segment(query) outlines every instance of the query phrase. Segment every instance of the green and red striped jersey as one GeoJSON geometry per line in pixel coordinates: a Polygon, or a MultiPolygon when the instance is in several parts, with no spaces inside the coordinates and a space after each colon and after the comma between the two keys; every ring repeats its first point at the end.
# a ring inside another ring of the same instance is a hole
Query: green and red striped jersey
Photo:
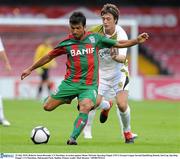
{"type": "Polygon", "coordinates": [[[98,86],[98,75],[99,65],[98,54],[98,50],[104,48],[109,48],[115,45],[116,41],[113,40],[105,37],[101,35],[95,33],[87,32],[82,40],[77,40],[71,35],[68,36],[68,38],[59,43],[57,47],[52,51],[48,54],[54,56],[58,56],[63,54],[67,54],[67,60],[66,64],[67,68],[66,70],[65,81],[69,83],[79,83],[80,85],[91,86],[98,86]]]}

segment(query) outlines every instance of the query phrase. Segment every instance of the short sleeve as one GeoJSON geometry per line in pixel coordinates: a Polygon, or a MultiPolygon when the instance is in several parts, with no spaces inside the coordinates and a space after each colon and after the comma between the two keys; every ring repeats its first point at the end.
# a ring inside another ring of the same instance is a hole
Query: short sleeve
{"type": "Polygon", "coordinates": [[[59,56],[65,54],[66,54],[66,48],[64,47],[59,47],[54,49],[48,53],[50,56],[59,56]]]}
{"type": "MultiPolygon", "coordinates": [[[[117,37],[118,42],[120,40],[128,40],[128,37],[126,33],[122,27],[118,25],[116,25],[117,37]]],[[[126,56],[127,54],[127,48],[120,48],[118,49],[119,55],[123,55],[126,56]]]]}
{"type": "Polygon", "coordinates": [[[116,44],[118,42],[115,40],[113,40],[101,35],[98,35],[99,40],[100,38],[98,45],[98,46],[100,49],[105,48],[110,48],[116,44]]]}

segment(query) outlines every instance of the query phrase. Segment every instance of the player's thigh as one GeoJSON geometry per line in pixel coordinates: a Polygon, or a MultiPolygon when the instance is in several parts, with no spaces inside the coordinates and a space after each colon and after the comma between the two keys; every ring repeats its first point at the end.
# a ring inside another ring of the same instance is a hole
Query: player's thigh
{"type": "Polygon", "coordinates": [[[119,81],[117,80],[114,85],[113,88],[116,94],[116,101],[119,108],[125,108],[125,110],[128,104],[128,100],[129,84],[129,77],[127,76],[122,76],[119,81]]]}
{"type": "Polygon", "coordinates": [[[54,99],[57,100],[63,101],[65,103],[70,104],[73,98],[74,100],[75,96],[76,98],[79,92],[78,88],[75,87],[66,83],[67,82],[62,81],[62,82],[57,89],[58,90],[54,90],[56,91],[52,92],[50,96],[54,99]]]}
{"type": "Polygon", "coordinates": [[[116,96],[116,102],[118,107],[121,112],[125,112],[127,110],[128,106],[128,91],[124,90],[119,92],[118,93],[116,96]]]}
{"type": "Polygon", "coordinates": [[[122,75],[114,79],[114,81],[112,85],[114,86],[112,86],[116,94],[120,91],[128,90],[127,91],[129,90],[129,77],[124,74],[120,74],[122,75]]]}
{"type": "MultiPolygon", "coordinates": [[[[86,103],[86,100],[84,99],[89,99],[87,103],[88,105],[91,104],[89,105],[94,106],[96,103],[97,94],[97,90],[95,89],[86,89],[88,90],[84,90],[79,93],[78,98],[79,103],[82,103],[80,102],[85,100],[86,103]],[[89,102],[90,99],[91,102],[89,102]]],[[[86,104],[82,104],[85,105],[86,107],[86,104]]]]}
{"type": "Polygon", "coordinates": [[[128,91],[126,90],[122,90],[120,91],[116,94],[116,98],[117,104],[119,103],[121,105],[127,105],[128,101],[128,91]]]}
{"type": "Polygon", "coordinates": [[[59,99],[58,100],[53,98],[50,96],[49,96],[46,102],[45,102],[43,106],[46,111],[52,111],[53,110],[60,105],[65,103],[63,100],[59,99]]]}
{"type": "Polygon", "coordinates": [[[99,106],[103,98],[103,96],[99,94],[98,93],[96,100],[96,106],[99,106]]]}

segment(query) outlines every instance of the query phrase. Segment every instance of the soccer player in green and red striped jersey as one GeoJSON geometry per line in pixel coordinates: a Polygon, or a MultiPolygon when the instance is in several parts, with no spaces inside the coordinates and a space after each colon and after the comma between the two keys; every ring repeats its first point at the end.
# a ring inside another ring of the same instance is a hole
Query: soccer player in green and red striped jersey
{"type": "Polygon", "coordinates": [[[86,124],[88,117],[88,113],[93,107],[96,103],[97,90],[98,86],[98,68],[99,70],[98,61],[98,50],[102,48],[109,48],[113,46],[118,48],[129,47],[137,44],[142,43],[148,39],[148,34],[146,33],[140,34],[137,38],[133,40],[117,41],[110,39],[98,34],[85,31],[86,23],[86,17],[80,12],[74,12],[69,19],[71,35],[70,35],[64,40],[60,42],[58,46],[53,49],[48,55],[46,55],[29,67],[22,72],[21,79],[23,80],[26,76],[30,75],[33,70],[47,63],[56,57],[63,54],[67,54],[67,66],[65,78],[58,87],[57,91],[49,96],[47,100],[44,104],[44,109],[47,111],[53,111],[56,107],[65,103],[71,103],[72,99],[77,97],[79,106],[80,107],[79,114],[74,123],[74,128],[69,140],[67,142],[68,145],[77,145],[76,139],[80,134],[86,124]]]}

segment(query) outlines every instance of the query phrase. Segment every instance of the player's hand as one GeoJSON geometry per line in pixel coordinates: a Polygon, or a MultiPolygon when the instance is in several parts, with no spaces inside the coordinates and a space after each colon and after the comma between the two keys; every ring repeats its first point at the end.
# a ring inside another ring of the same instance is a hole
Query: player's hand
{"type": "Polygon", "coordinates": [[[23,79],[31,74],[31,70],[27,69],[23,71],[21,75],[21,80],[23,80],[23,79]]]}
{"type": "Polygon", "coordinates": [[[118,48],[112,47],[110,50],[110,54],[112,59],[117,62],[120,63],[124,63],[126,59],[126,56],[119,54],[118,48]]]}
{"type": "Polygon", "coordinates": [[[110,54],[112,59],[116,59],[118,55],[118,48],[116,48],[112,47],[110,50],[110,54]]]}
{"type": "Polygon", "coordinates": [[[137,37],[138,44],[139,43],[144,43],[149,37],[148,33],[143,33],[141,34],[137,37]]]}

